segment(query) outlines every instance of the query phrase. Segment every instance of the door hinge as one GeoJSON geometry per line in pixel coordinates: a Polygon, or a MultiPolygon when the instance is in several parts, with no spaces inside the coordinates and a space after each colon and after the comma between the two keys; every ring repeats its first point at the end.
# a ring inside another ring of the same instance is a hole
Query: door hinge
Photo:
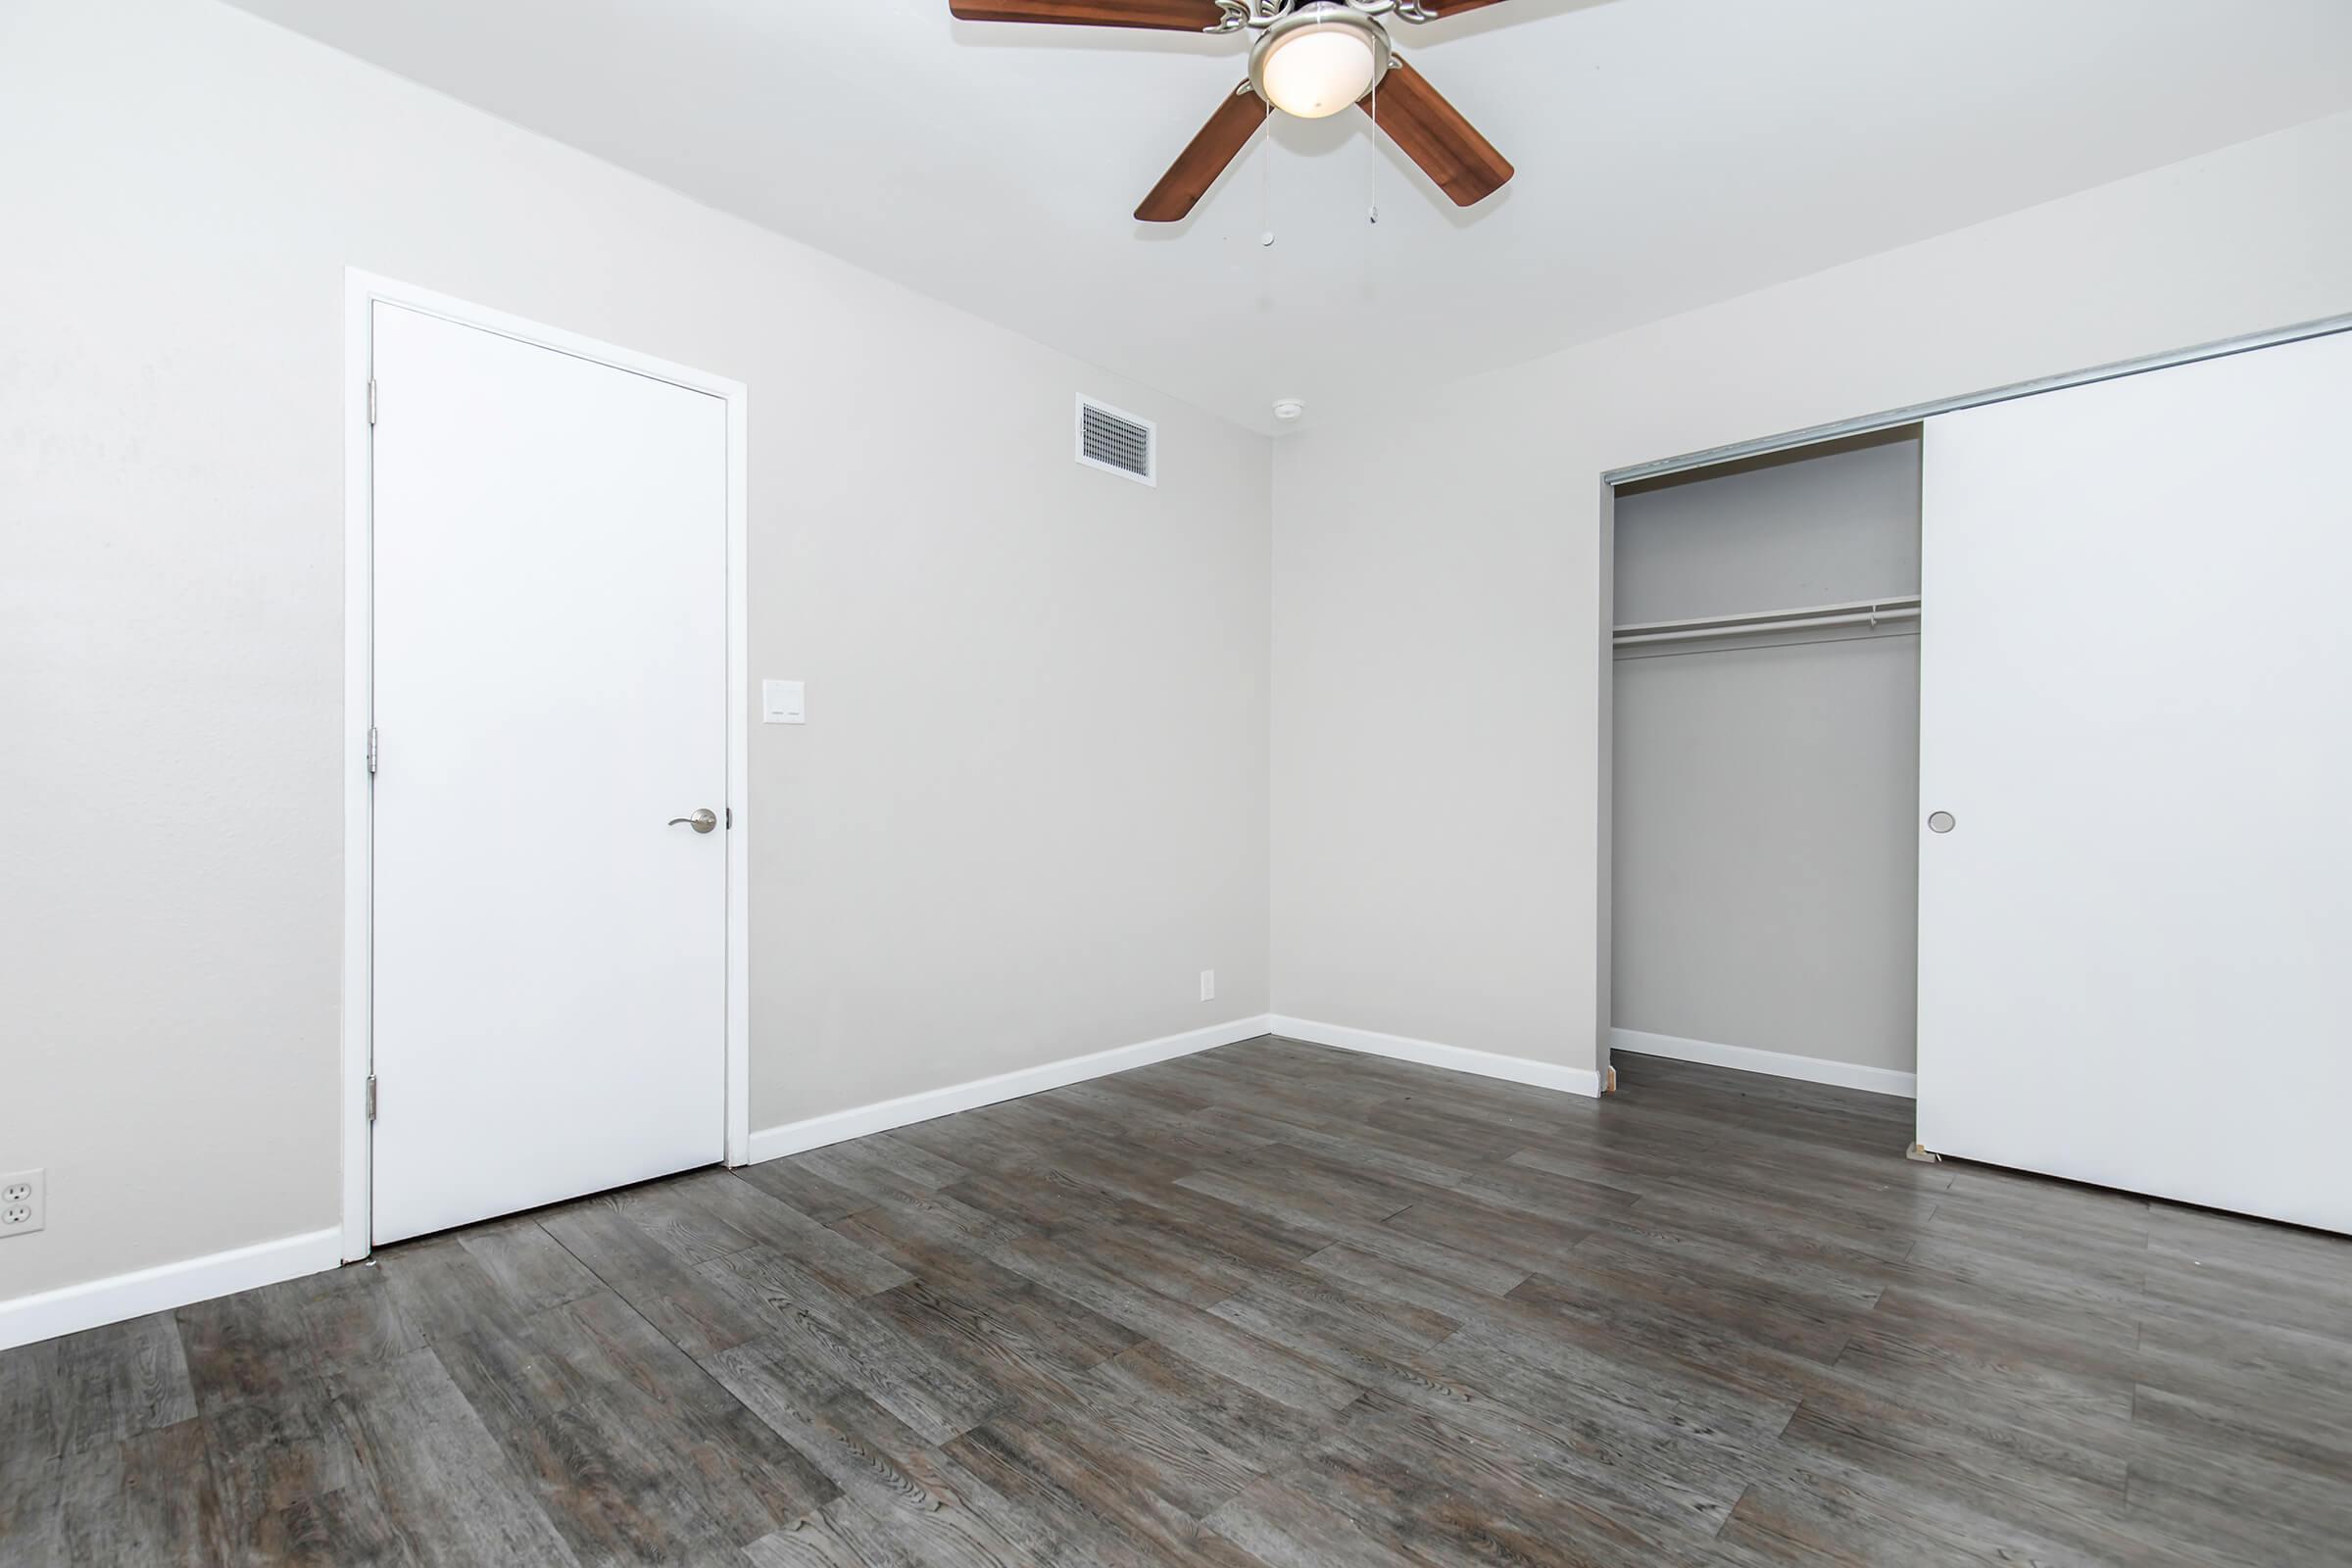
{"type": "Polygon", "coordinates": [[[378,420],[378,382],[371,376],[367,385],[368,415],[368,421],[372,427],[378,420]]]}
{"type": "Polygon", "coordinates": [[[371,776],[378,771],[379,748],[379,738],[377,729],[371,726],[367,733],[366,759],[368,771],[371,776]]]}
{"type": "Polygon", "coordinates": [[[377,1080],[372,1074],[366,1079],[366,1116],[370,1124],[376,1119],[378,1102],[377,1080]]]}

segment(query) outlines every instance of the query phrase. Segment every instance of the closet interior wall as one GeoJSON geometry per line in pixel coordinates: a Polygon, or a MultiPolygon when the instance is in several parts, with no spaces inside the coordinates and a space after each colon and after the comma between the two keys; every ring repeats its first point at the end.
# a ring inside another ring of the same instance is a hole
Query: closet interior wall
{"type": "MultiPolygon", "coordinates": [[[[1919,620],[1924,609],[1842,624],[1619,644],[1614,668],[1611,1021],[1618,1050],[1661,1049],[1663,1041],[1759,1051],[1908,1076],[1916,1069],[1919,620]]],[[[1921,439],[1914,426],[1618,489],[1615,501],[1614,590],[1617,627],[1908,598],[1920,595],[1921,439]]]]}

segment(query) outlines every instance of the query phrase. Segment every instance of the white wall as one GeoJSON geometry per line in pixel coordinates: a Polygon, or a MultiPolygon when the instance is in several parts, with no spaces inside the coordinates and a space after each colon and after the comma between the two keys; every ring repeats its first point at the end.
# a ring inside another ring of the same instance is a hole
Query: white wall
{"type": "Polygon", "coordinates": [[[1268,444],[1255,436],[207,0],[8,0],[0,25],[0,1169],[48,1168],[48,1231],[0,1244],[0,1298],[334,1225],[338,1217],[343,276],[347,263],[749,383],[754,674],[807,678],[809,724],[752,729],[755,1128],[1261,1012],[1267,1007],[1268,444]],[[1071,462],[1072,394],[1084,389],[1160,421],[1162,483],[1149,490],[1071,462]],[[1220,1001],[1197,1002],[1203,967],[1219,971],[1220,1001]]]}
{"type": "Polygon", "coordinates": [[[1598,745],[1605,650],[1598,473],[1615,466],[2352,310],[2352,114],[2318,122],[1492,374],[1432,389],[1411,419],[1319,426],[1278,443],[1276,461],[1273,939],[1276,1011],[1577,1067],[1596,1062],[1601,849],[1598,745]]]}

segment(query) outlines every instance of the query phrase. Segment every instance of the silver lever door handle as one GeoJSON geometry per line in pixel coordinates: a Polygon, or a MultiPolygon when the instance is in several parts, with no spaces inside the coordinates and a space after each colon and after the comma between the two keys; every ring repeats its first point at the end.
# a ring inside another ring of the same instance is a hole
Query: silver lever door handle
{"type": "Polygon", "coordinates": [[[690,825],[697,833],[708,834],[714,830],[718,821],[716,813],[709,808],[701,808],[691,815],[669,819],[668,825],[690,825]]]}

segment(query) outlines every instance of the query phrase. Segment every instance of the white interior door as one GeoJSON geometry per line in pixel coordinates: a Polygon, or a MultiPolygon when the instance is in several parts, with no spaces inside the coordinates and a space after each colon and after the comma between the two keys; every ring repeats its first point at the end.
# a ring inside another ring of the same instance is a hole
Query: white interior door
{"type": "Polygon", "coordinates": [[[2352,335],[2318,339],[1945,416],[1928,423],[1925,456],[1919,1135],[1929,1150],[2340,1231],[2352,1231],[2340,1124],[2352,1099],[2352,643],[2342,613],[2352,564],[2352,335]],[[1925,830],[1936,810],[1954,816],[1949,833],[1925,830]]]}
{"type": "Polygon", "coordinates": [[[381,736],[373,802],[373,1240],[381,1244],[721,1159],[724,1134],[727,418],[721,398],[381,302],[373,306],[371,361],[380,395],[372,457],[374,722],[381,736]],[[722,818],[719,832],[669,823],[701,809],[722,818]]]}

